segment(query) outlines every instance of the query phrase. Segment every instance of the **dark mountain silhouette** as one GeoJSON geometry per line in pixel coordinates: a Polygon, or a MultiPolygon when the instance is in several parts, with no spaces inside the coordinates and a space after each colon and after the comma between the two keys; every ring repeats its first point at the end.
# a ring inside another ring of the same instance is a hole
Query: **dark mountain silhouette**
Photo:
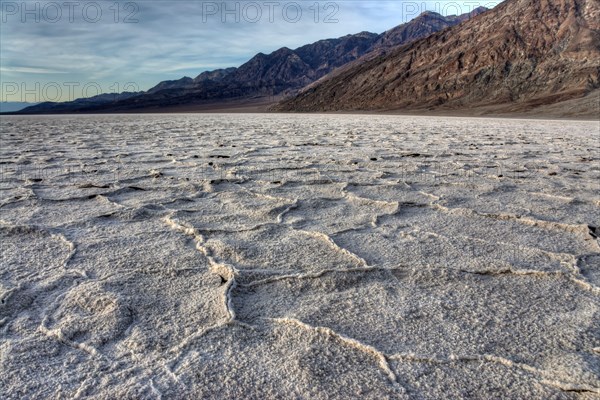
{"type": "Polygon", "coordinates": [[[26,108],[18,112],[19,113],[29,114],[46,113],[62,113],[88,109],[93,109],[97,107],[102,107],[108,104],[113,104],[131,99],[146,93],[144,92],[123,92],[121,93],[107,93],[87,98],[82,98],[67,102],[43,102],[26,108]]]}
{"type": "Polygon", "coordinates": [[[189,77],[183,77],[182,79],[176,80],[163,81],[158,84],[147,91],[148,94],[156,93],[162,90],[174,89],[187,87],[193,85],[195,81],[189,77]]]}

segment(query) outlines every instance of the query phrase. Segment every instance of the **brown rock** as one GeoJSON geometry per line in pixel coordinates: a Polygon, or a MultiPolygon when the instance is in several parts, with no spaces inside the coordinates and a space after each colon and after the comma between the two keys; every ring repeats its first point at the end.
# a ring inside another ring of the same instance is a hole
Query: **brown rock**
{"type": "Polygon", "coordinates": [[[478,107],[491,111],[521,112],[585,96],[600,87],[600,2],[596,0],[507,0],[492,10],[451,28],[361,63],[354,63],[352,67],[324,78],[295,97],[280,104],[276,109],[288,111],[375,110],[398,109],[464,109],[478,107]]]}

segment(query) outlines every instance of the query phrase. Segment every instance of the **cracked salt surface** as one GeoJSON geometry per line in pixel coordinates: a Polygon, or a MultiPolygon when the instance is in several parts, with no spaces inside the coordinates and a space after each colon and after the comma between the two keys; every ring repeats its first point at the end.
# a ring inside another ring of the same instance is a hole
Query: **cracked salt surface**
{"type": "Polygon", "coordinates": [[[373,398],[597,398],[600,394],[600,249],[597,234],[600,223],[600,133],[596,122],[577,122],[371,116],[229,115],[108,115],[102,116],[4,117],[1,125],[0,236],[3,244],[0,277],[0,384],[3,398],[373,398]]]}

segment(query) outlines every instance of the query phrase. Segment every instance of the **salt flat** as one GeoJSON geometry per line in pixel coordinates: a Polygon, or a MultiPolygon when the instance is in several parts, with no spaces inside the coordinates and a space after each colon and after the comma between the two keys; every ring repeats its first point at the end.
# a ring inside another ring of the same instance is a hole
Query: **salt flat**
{"type": "Polygon", "coordinates": [[[596,122],[335,115],[138,115],[2,117],[0,228],[3,253],[0,271],[0,386],[3,398],[303,398],[307,399],[464,398],[597,398],[600,394],[600,205],[600,125],[596,122]]]}

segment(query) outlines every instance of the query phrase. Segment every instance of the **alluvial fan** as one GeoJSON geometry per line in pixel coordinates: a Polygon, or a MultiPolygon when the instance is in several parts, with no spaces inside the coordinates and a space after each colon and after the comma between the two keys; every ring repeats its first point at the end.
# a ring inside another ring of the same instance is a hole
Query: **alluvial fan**
{"type": "Polygon", "coordinates": [[[0,278],[0,384],[7,397],[212,398],[592,398],[600,394],[600,248],[597,235],[600,224],[598,123],[590,122],[379,116],[218,115],[5,117],[1,126],[0,232],[2,243],[0,278]]]}

